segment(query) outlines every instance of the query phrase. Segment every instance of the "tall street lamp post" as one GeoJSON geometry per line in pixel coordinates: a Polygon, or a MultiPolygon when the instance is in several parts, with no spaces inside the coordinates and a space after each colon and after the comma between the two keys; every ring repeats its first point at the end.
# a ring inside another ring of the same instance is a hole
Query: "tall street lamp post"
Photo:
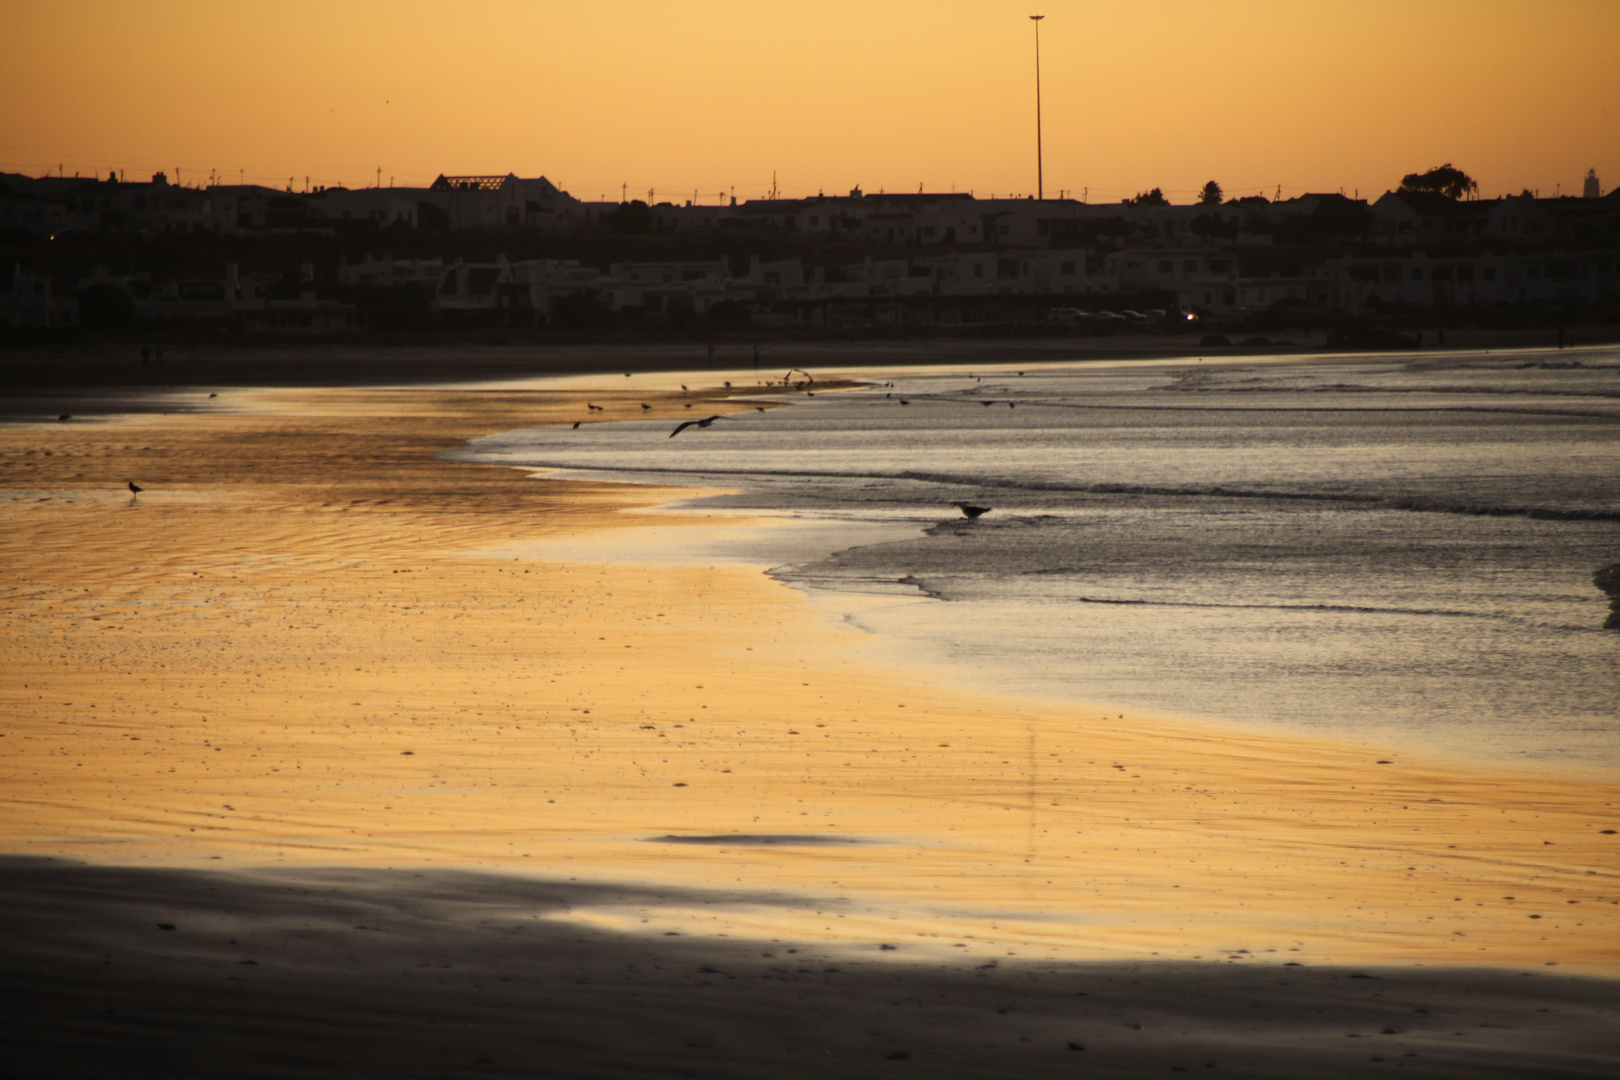
{"type": "Polygon", "coordinates": [[[1035,58],[1036,92],[1037,148],[1037,176],[1038,200],[1044,200],[1042,149],[1041,132],[1040,88],[1039,38],[1039,23],[1045,15],[1033,15],[1028,17],[1035,23],[1035,58]]]}

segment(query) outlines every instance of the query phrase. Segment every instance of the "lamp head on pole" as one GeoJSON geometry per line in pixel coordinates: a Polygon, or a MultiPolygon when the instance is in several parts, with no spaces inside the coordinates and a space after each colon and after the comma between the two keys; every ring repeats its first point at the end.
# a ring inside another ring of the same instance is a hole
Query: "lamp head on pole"
{"type": "Polygon", "coordinates": [[[1044,15],[1032,15],[1028,17],[1033,21],[1039,21],[1044,19],[1044,15]]]}

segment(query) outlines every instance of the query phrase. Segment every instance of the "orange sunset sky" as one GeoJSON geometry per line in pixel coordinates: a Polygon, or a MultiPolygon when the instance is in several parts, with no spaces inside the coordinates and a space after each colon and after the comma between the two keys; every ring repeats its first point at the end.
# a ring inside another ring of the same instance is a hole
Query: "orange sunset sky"
{"type": "Polygon", "coordinates": [[[1063,0],[1013,4],[984,0],[763,2],[624,0],[430,3],[411,0],[138,0],[0,0],[0,171],[125,172],[130,180],[162,169],[185,182],[319,183],[425,185],[441,172],[543,174],[579,198],[686,198],[761,197],[775,172],[783,195],[882,189],[1031,193],[1035,190],[1034,31],[1027,15],[1040,12],[1046,191],[1110,202],[1155,186],[1182,203],[1213,177],[1232,195],[1336,190],[1376,197],[1407,173],[1450,161],[1478,179],[1482,194],[1575,192],[1594,166],[1606,192],[1620,183],[1620,0],[1063,0]]]}

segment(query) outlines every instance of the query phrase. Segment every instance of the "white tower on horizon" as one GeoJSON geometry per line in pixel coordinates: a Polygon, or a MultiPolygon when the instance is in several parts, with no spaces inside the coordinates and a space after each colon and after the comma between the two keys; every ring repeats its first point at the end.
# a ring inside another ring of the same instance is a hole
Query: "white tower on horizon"
{"type": "Polygon", "coordinates": [[[1583,197],[1589,199],[1601,198],[1601,187],[1594,168],[1589,170],[1584,182],[1583,191],[1583,197]]]}

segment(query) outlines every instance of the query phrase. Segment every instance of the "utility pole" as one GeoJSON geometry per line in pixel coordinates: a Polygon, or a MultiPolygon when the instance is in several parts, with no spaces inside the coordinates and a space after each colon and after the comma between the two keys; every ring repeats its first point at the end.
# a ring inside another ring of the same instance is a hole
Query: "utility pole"
{"type": "Polygon", "coordinates": [[[1039,46],[1039,23],[1045,15],[1033,15],[1028,17],[1035,23],[1035,60],[1036,94],[1037,144],[1037,200],[1044,199],[1041,124],[1040,79],[1039,46]]]}

